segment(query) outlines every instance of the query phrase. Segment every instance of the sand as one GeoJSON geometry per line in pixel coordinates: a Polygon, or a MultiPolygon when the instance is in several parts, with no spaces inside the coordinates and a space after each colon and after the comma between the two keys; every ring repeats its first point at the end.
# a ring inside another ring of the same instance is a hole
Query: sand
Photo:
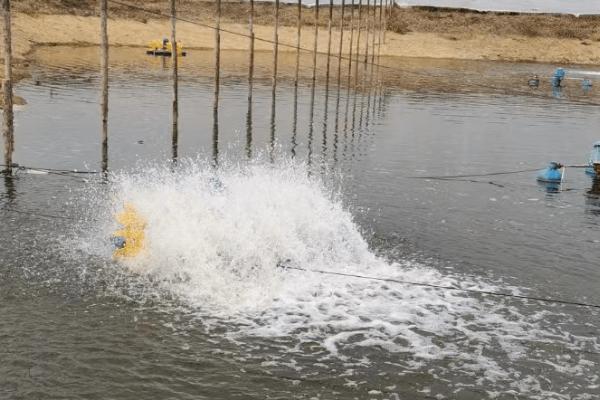
{"type": "MultiPolygon", "coordinates": [[[[388,56],[477,60],[529,61],[568,64],[600,64],[600,41],[585,40],[570,38],[551,38],[514,35],[496,35],[488,33],[472,33],[445,35],[437,33],[413,32],[402,34],[387,32],[386,41],[381,48],[381,54],[388,56]]],[[[34,15],[15,13],[13,20],[14,53],[17,60],[25,61],[36,46],[47,45],[99,45],[99,19],[94,16],[56,15],[34,15]]],[[[170,26],[167,20],[152,19],[145,21],[118,18],[109,20],[109,39],[112,46],[146,46],[149,41],[170,36],[170,26]]],[[[187,49],[203,49],[212,48],[214,44],[213,30],[181,21],[178,25],[178,36],[187,49]]],[[[222,50],[244,50],[248,48],[248,39],[228,33],[222,33],[222,50]]],[[[280,27],[279,39],[282,44],[296,44],[296,28],[288,26],[280,27]]],[[[302,33],[302,47],[313,48],[313,27],[305,26],[302,33]]],[[[268,39],[273,37],[272,26],[255,25],[256,36],[268,39]]],[[[247,33],[246,24],[223,23],[222,28],[236,32],[247,33]]],[[[319,51],[327,52],[327,28],[321,28],[319,34],[319,51]]],[[[256,50],[270,51],[273,44],[256,41],[256,50]]],[[[333,33],[333,51],[337,52],[339,41],[339,31],[333,33]]],[[[347,55],[350,35],[348,31],[344,36],[343,52],[347,55]]],[[[296,51],[282,45],[279,51],[296,51]]]]}

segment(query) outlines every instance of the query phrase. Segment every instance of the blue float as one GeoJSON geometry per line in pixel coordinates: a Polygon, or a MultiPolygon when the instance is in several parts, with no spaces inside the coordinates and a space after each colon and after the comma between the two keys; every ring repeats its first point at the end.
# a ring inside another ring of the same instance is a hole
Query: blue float
{"type": "Polygon", "coordinates": [[[600,178],[600,141],[593,144],[593,148],[589,159],[588,166],[584,172],[589,175],[596,178],[600,178]]]}
{"type": "Polygon", "coordinates": [[[560,87],[565,77],[565,70],[562,68],[557,68],[555,71],[554,75],[552,78],[551,83],[553,87],[560,87]]]}
{"type": "Polygon", "coordinates": [[[555,162],[551,162],[545,169],[539,171],[537,175],[537,179],[539,182],[554,183],[560,183],[562,180],[563,174],[561,170],[562,166],[560,163],[555,162]]]}

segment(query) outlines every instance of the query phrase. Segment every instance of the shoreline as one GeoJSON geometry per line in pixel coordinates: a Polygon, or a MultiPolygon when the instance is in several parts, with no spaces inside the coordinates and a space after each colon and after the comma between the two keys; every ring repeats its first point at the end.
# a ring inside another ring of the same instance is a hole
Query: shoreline
{"type": "MultiPolygon", "coordinates": [[[[440,9],[425,7],[395,7],[389,20],[385,43],[381,45],[381,56],[386,58],[382,63],[394,65],[393,57],[407,58],[544,63],[557,64],[600,65],[600,16],[575,17],[566,15],[506,13],[440,9]]],[[[56,2],[41,5],[33,0],[22,0],[15,4],[13,15],[13,51],[15,80],[28,76],[28,67],[35,49],[42,46],[99,46],[99,22],[93,2],[84,2],[76,9],[65,7],[56,2]]],[[[126,8],[111,6],[109,22],[109,42],[110,46],[146,47],[149,41],[170,36],[170,20],[126,8]]],[[[188,22],[178,21],[178,37],[188,51],[214,49],[214,34],[212,29],[188,22]]],[[[279,33],[279,51],[284,53],[295,52],[294,48],[285,46],[296,44],[295,5],[282,5],[279,33]]],[[[248,31],[245,4],[237,2],[224,2],[222,29],[246,35],[248,31]]],[[[212,25],[212,2],[191,1],[182,5],[181,15],[203,24],[212,25]]],[[[257,3],[254,26],[256,37],[271,40],[273,33],[271,6],[257,3]]],[[[312,49],[314,40],[313,9],[303,6],[302,19],[301,48],[312,49]]],[[[221,50],[248,50],[249,40],[245,37],[226,32],[221,32],[221,50]]],[[[327,53],[327,20],[322,12],[319,21],[318,53],[327,53]]],[[[332,55],[339,53],[339,6],[333,8],[334,22],[332,33],[332,55]]],[[[165,0],[148,0],[145,7],[156,12],[164,12],[165,0]]],[[[348,57],[350,29],[345,29],[341,54],[348,57]]],[[[255,51],[272,51],[273,44],[255,40],[255,51]]],[[[344,20],[345,28],[351,23],[347,14],[344,20]]],[[[352,52],[356,51],[356,31],[352,52]]],[[[364,53],[364,41],[361,40],[361,53],[364,53]]]]}

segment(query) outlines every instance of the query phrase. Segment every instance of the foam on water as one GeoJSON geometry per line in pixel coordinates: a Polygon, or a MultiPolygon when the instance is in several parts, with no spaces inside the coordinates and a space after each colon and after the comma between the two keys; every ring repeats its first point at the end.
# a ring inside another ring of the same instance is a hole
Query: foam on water
{"type": "MultiPolygon", "coordinates": [[[[100,214],[103,222],[84,242],[103,243],[96,251],[110,259],[109,235],[117,228],[113,215],[127,203],[133,204],[147,221],[146,250],[142,256],[121,263],[118,267],[152,283],[143,290],[167,293],[190,308],[197,309],[205,320],[231,322],[226,334],[230,339],[243,341],[243,337],[285,337],[297,344],[317,342],[327,358],[350,360],[357,349],[378,349],[391,354],[409,353],[403,368],[422,369],[434,361],[444,361],[440,370],[451,371],[456,368],[478,375],[478,384],[509,381],[528,388],[530,395],[547,396],[548,390],[536,389],[540,381],[528,382],[515,365],[521,361],[546,363],[545,356],[531,351],[529,342],[558,343],[567,349],[599,351],[598,339],[574,336],[555,326],[547,327],[544,322],[560,314],[516,308],[508,299],[476,298],[463,293],[278,268],[282,264],[299,267],[485,290],[505,291],[517,289],[496,286],[471,277],[445,275],[416,261],[400,260],[390,261],[374,254],[341,198],[318,178],[311,177],[303,164],[284,160],[274,164],[226,165],[216,169],[203,162],[188,162],[176,169],[155,167],[112,177],[111,199],[100,214]]],[[[598,380],[597,372],[584,357],[569,361],[553,360],[551,366],[561,374],[575,373],[591,384],[598,380]]],[[[286,357],[272,362],[291,363],[286,357]]]]}

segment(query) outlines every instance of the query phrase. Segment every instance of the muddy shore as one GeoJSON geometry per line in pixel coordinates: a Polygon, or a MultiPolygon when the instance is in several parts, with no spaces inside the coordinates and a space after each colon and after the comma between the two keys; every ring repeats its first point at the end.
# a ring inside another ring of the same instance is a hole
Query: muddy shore
{"type": "MultiPolygon", "coordinates": [[[[380,49],[383,56],[476,60],[529,61],[548,63],[600,65],[600,16],[581,16],[482,12],[428,8],[395,8],[388,20],[386,40],[380,49]]],[[[44,2],[33,0],[16,0],[13,4],[13,43],[16,62],[15,68],[17,77],[25,74],[30,54],[37,46],[52,45],[89,46],[99,44],[99,26],[97,0],[51,0],[44,2]]],[[[112,3],[110,7],[109,39],[112,46],[146,46],[149,41],[169,36],[170,24],[168,18],[156,14],[168,14],[168,2],[164,0],[148,0],[142,5],[148,12],[112,3]]],[[[211,49],[214,43],[212,29],[189,22],[179,22],[178,36],[187,49],[211,49]]],[[[223,6],[222,28],[232,32],[247,33],[248,8],[246,3],[226,2],[223,6]]],[[[180,0],[180,12],[187,20],[211,25],[214,6],[211,2],[192,0],[180,0]]],[[[296,44],[296,5],[282,5],[279,39],[282,44],[296,44]]],[[[272,38],[272,8],[270,4],[258,3],[256,7],[255,30],[257,38],[272,38]]],[[[314,38],[313,9],[303,7],[302,47],[312,48],[314,38]]],[[[227,50],[245,50],[248,46],[248,39],[225,31],[222,35],[222,49],[227,50]]],[[[319,51],[327,52],[327,7],[323,7],[320,20],[319,51]]],[[[333,52],[339,49],[339,24],[341,7],[334,7],[333,52]]],[[[273,46],[269,43],[256,41],[256,51],[270,51],[273,46]]],[[[349,53],[349,31],[345,31],[342,49],[343,54],[349,53]]],[[[346,8],[345,27],[350,25],[349,8],[346,8]]],[[[279,48],[282,52],[295,50],[284,45],[279,48]]]]}

